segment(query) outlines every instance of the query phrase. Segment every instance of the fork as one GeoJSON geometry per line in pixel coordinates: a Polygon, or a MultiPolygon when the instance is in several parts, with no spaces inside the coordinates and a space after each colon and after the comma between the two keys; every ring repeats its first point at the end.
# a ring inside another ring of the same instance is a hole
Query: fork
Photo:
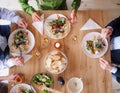
{"type": "Polygon", "coordinates": [[[21,57],[22,55],[22,50],[19,45],[18,47],[20,54],[21,57]]]}

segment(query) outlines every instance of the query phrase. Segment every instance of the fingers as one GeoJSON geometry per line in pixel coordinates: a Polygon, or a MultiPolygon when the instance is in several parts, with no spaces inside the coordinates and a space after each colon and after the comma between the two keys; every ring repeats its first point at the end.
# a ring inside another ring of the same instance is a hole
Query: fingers
{"type": "Polygon", "coordinates": [[[19,19],[17,23],[18,25],[19,26],[25,29],[25,27],[26,29],[28,25],[24,19],[19,19]]]}
{"type": "Polygon", "coordinates": [[[21,57],[17,57],[13,58],[13,63],[16,65],[22,66],[24,63],[24,58],[20,56],[21,57]]]}
{"type": "Polygon", "coordinates": [[[41,19],[39,15],[35,12],[32,14],[32,18],[33,22],[40,21],[41,19]]]}
{"type": "Polygon", "coordinates": [[[103,28],[101,32],[101,33],[105,38],[109,38],[112,33],[112,30],[108,28],[103,28]]]}

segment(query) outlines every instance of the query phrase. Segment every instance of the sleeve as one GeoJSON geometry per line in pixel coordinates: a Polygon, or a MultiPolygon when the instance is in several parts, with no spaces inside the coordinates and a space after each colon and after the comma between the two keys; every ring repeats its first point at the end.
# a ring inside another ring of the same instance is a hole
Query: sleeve
{"type": "Polygon", "coordinates": [[[115,75],[116,77],[120,77],[120,68],[118,67],[117,66],[117,71],[114,73],[112,74],[115,75]]]}
{"type": "Polygon", "coordinates": [[[13,66],[15,65],[13,64],[11,59],[2,61],[0,59],[0,70],[12,67],[13,66]]]}
{"type": "Polygon", "coordinates": [[[119,17],[110,22],[110,23],[105,27],[110,26],[113,28],[114,31],[114,29],[119,27],[120,25],[120,15],[119,17]]]}
{"type": "Polygon", "coordinates": [[[7,9],[3,8],[0,8],[0,19],[3,19],[8,20],[14,23],[18,23],[17,22],[20,18],[20,17],[15,11],[11,11],[7,9]]]}
{"type": "Polygon", "coordinates": [[[71,3],[72,9],[78,10],[79,6],[80,8],[81,0],[73,0],[72,5],[71,3]]]}
{"type": "Polygon", "coordinates": [[[31,6],[28,4],[28,0],[19,0],[19,1],[21,5],[23,10],[27,13],[31,15],[34,11],[35,13],[35,9],[31,6]]]}

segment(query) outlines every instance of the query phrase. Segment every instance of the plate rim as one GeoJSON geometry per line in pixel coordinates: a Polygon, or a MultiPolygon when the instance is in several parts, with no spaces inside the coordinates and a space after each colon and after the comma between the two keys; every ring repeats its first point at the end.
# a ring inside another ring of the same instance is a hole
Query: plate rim
{"type": "Polygon", "coordinates": [[[15,91],[18,86],[23,86],[21,85],[25,86],[30,87],[30,90],[32,88],[35,93],[37,93],[33,86],[30,85],[26,83],[21,83],[17,84],[11,88],[9,93],[13,93],[14,91],[14,89],[15,91]]]}

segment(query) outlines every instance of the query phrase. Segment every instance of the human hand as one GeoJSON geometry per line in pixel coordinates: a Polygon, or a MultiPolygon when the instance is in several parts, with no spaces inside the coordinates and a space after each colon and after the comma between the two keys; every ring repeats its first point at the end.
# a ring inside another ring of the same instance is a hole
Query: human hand
{"type": "Polygon", "coordinates": [[[24,63],[24,58],[21,56],[12,58],[11,59],[14,65],[22,66],[24,63]]]}
{"type": "Polygon", "coordinates": [[[28,25],[25,20],[21,18],[21,20],[20,18],[17,22],[18,26],[24,28],[24,29],[27,28],[28,25]]]}
{"type": "Polygon", "coordinates": [[[74,23],[77,22],[77,16],[76,15],[77,11],[76,10],[72,10],[71,14],[70,15],[70,21],[72,25],[74,23]]]}
{"type": "Polygon", "coordinates": [[[32,18],[33,22],[40,21],[41,19],[39,15],[38,16],[37,12],[33,12],[35,13],[32,13],[32,18]]]}
{"type": "Polygon", "coordinates": [[[99,59],[100,65],[100,67],[105,70],[111,71],[114,66],[106,60],[102,58],[99,59]]]}
{"type": "Polygon", "coordinates": [[[11,81],[15,81],[14,80],[18,74],[13,74],[15,73],[12,74],[8,76],[7,75],[7,80],[11,81]]]}
{"type": "Polygon", "coordinates": [[[109,36],[112,35],[112,28],[104,28],[101,30],[101,34],[106,38],[107,38],[111,37],[109,36]]]}

